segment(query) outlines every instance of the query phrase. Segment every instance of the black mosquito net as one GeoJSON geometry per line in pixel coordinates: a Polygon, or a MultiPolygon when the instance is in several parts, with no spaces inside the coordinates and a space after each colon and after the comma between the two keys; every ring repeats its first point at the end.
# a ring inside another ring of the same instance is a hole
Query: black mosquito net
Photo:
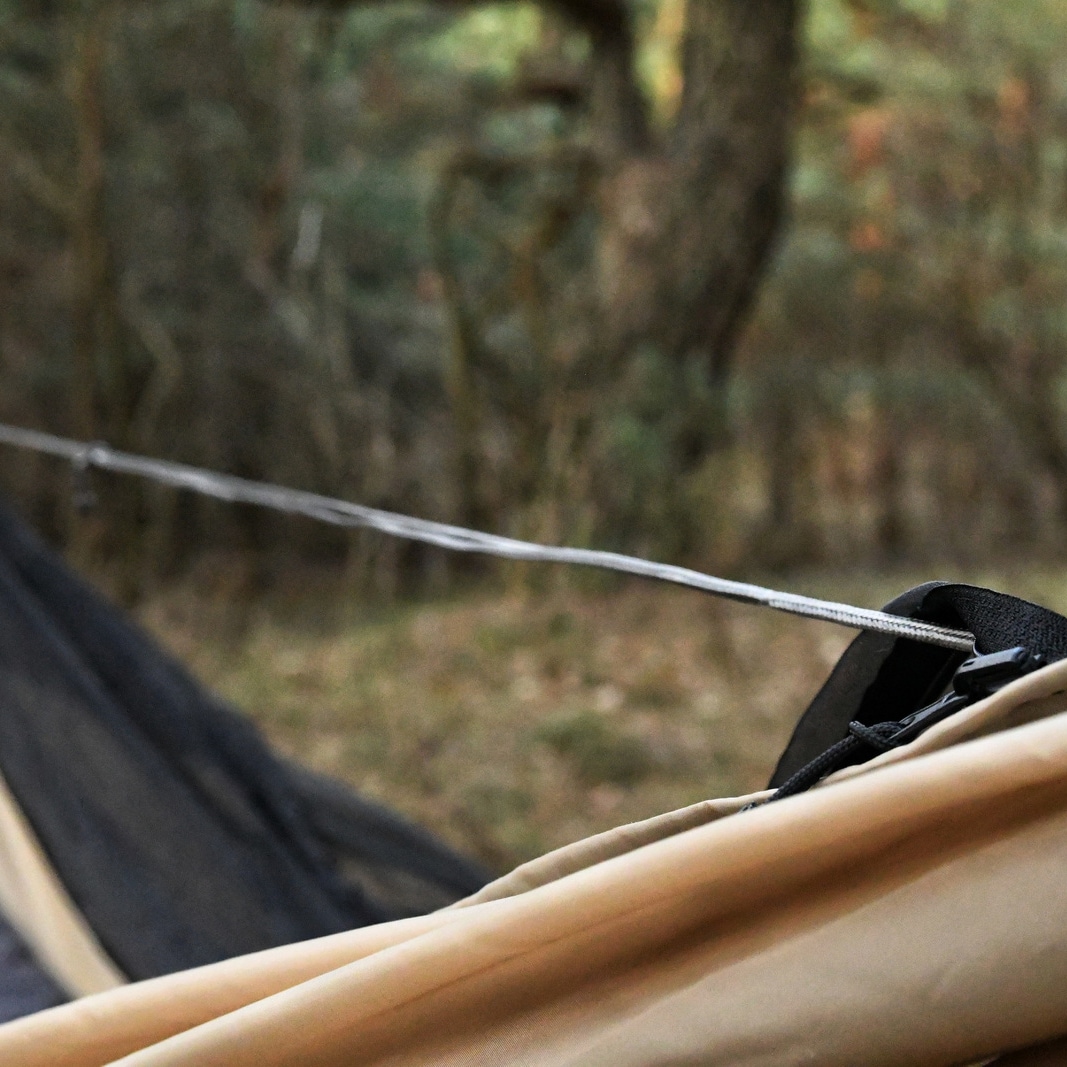
{"type": "Polygon", "coordinates": [[[67,999],[57,985],[43,970],[11,926],[0,915],[0,1022],[4,1022],[59,1005],[67,999]]]}
{"type": "MultiPolygon", "coordinates": [[[[6,508],[0,505],[0,769],[64,884],[115,964],[134,980],[439,907],[478,889],[487,879],[485,872],[406,820],[333,782],[280,760],[247,721],[199,686],[181,666],[71,571],[6,508]]],[[[0,971],[29,974],[24,948],[0,926],[0,971]]],[[[56,994],[47,984],[27,989],[27,1004],[56,994]]]]}

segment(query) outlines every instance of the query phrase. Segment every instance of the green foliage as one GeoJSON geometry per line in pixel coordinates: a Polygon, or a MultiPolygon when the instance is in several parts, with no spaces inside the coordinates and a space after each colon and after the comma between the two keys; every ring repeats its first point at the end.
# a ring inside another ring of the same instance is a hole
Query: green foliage
{"type": "MultiPolygon", "coordinates": [[[[1067,40],[1067,10],[1058,3],[1013,5],[987,0],[814,1],[809,7],[805,58],[806,80],[793,181],[793,218],[748,340],[743,364],[764,386],[756,423],[742,418],[741,431],[749,441],[765,435],[769,494],[777,496],[775,526],[791,529],[793,558],[819,557],[835,544],[850,552],[865,512],[875,524],[863,537],[902,537],[911,554],[946,552],[942,530],[969,524],[975,532],[969,544],[995,553],[997,543],[1057,544],[1067,485],[1062,410],[1049,400],[1064,393],[1067,278],[1067,161],[1061,140],[1067,105],[1062,64],[1054,58],[1067,40]],[[945,519],[927,530],[918,501],[945,519]],[[843,509],[829,505],[828,492],[851,500],[843,509]]],[[[960,540],[947,551],[956,555],[977,551],[960,540]]]]}
{"type": "Polygon", "coordinates": [[[570,763],[581,780],[587,785],[608,784],[633,786],[653,770],[653,761],[645,744],[638,738],[621,732],[603,715],[590,709],[573,713],[562,713],[543,723],[534,734],[535,738],[550,747],[570,763]]]}
{"type": "Polygon", "coordinates": [[[502,82],[515,75],[523,58],[538,47],[542,18],[540,11],[533,3],[480,7],[452,21],[445,30],[421,44],[419,51],[443,76],[488,77],[502,82]]]}
{"type": "MultiPolygon", "coordinates": [[[[118,4],[104,31],[104,64],[93,99],[78,97],[80,51],[97,5],[0,5],[0,418],[77,433],[78,293],[95,284],[93,433],[123,446],[331,492],[387,507],[558,541],[609,546],[717,566],[976,556],[1025,545],[1035,551],[1059,548],[1067,509],[1067,445],[1063,433],[1067,303],[1067,6],[1053,0],[810,0],[789,225],[750,329],[725,381],[712,383],[700,358],[678,363],[651,344],[609,347],[598,287],[607,211],[587,103],[527,94],[529,72],[588,74],[589,41],[534,4],[489,5],[459,12],[435,3],[356,5],[349,11],[298,10],[249,0],[176,0],[163,5],[118,4]],[[100,218],[85,216],[94,162],[104,175],[100,218]],[[94,109],[103,115],[98,160],[85,154],[94,109]]],[[[137,574],[176,566],[185,550],[209,544],[343,557],[360,584],[388,595],[398,575],[439,575],[437,557],[239,517],[137,491],[119,509],[111,548],[142,545],[137,574]]],[[[679,105],[681,0],[636,2],[642,85],[662,126],[679,105]]],[[[45,516],[57,517],[59,483],[9,461],[7,479],[45,516]]]]}

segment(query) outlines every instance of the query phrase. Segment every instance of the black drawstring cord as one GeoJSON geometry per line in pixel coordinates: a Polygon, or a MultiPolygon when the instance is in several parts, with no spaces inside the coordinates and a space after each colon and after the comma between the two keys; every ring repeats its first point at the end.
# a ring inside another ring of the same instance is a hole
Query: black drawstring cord
{"type": "Polygon", "coordinates": [[[899,746],[900,742],[893,740],[895,734],[900,732],[901,724],[889,722],[871,726],[867,726],[854,720],[849,726],[849,732],[851,736],[879,752],[889,751],[893,748],[899,746]]]}
{"type": "MultiPolygon", "coordinates": [[[[855,721],[849,724],[847,736],[833,745],[786,780],[764,804],[807,791],[825,777],[843,768],[867,761],[876,755],[910,743],[931,726],[998,690],[1010,682],[1045,665],[1045,657],[1018,646],[1005,651],[972,657],[960,666],[953,678],[951,690],[936,702],[897,721],[868,725],[855,721]]],[[[762,805],[755,803],[743,810],[762,805]]]]}
{"type": "Polygon", "coordinates": [[[823,778],[843,768],[865,761],[863,750],[870,749],[872,754],[868,758],[899,746],[903,742],[893,739],[902,732],[903,723],[899,722],[886,722],[870,726],[854,721],[849,724],[849,736],[838,742],[783,783],[769,800],[777,800],[806,791],[823,778]]]}

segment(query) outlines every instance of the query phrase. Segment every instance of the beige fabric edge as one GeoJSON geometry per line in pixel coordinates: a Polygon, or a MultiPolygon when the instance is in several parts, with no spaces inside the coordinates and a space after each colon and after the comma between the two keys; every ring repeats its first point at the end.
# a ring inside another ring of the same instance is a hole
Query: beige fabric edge
{"type": "Polygon", "coordinates": [[[1061,660],[1013,682],[989,697],[934,725],[908,745],[886,752],[863,764],[843,769],[820,783],[821,787],[872,772],[890,764],[942,749],[969,739],[1053,716],[1067,709],[1067,660],[1061,660]]]}
{"type": "Polygon", "coordinates": [[[1061,888],[1067,814],[1067,715],[905,763],[747,815],[690,830],[518,896],[452,913],[457,920],[119,1060],[114,1067],[341,1067],[346,1064],[437,1065],[524,1063],[626,1067],[646,1063],[751,1063],[775,1067],[813,1062],[884,1067],[965,1063],[1000,1049],[1037,1043],[1060,1031],[1067,1006],[1067,963],[1061,888]],[[958,919],[961,908],[982,907],[982,939],[958,919]],[[1024,885],[1033,913],[1003,907],[1024,885]],[[830,1060],[817,1055],[830,1030],[837,1044],[830,1060]],[[1016,1011],[991,1010],[1012,989],[1016,1011]],[[632,1002],[630,983],[640,984],[652,1000],[632,1002]],[[1018,1012],[1020,989],[1026,993],[1027,1012],[1018,1012]]]}
{"type": "MultiPolygon", "coordinates": [[[[33,1067],[100,1067],[117,1057],[236,1010],[239,1018],[243,1007],[320,977],[330,982],[331,973],[396,949],[413,939],[423,942],[475,912],[488,916],[485,902],[528,892],[630,852],[704,828],[748,803],[749,797],[701,803],[580,842],[523,866],[459,906],[427,917],[365,929],[262,953],[128,987],[0,1027],[0,1062],[33,1067]]],[[[1062,662],[1024,679],[959,715],[957,720],[937,726],[936,745],[916,743],[880,759],[877,766],[910,760],[972,733],[1037,717],[1067,704],[1061,697],[1067,684],[1067,664],[1062,662]]],[[[873,763],[836,776],[841,781],[867,774],[873,763]]],[[[0,846],[6,854],[6,819],[0,818],[0,846]]],[[[817,793],[782,806],[808,805],[817,793]]],[[[770,811],[751,815],[763,819],[770,811]]],[[[13,808],[16,824],[22,816],[13,808]]]]}
{"type": "Polygon", "coordinates": [[[40,964],[71,997],[79,997],[123,986],[127,979],[109,958],[57,875],[4,779],[0,775],[0,909],[33,952],[40,964]]]}
{"type": "MultiPolygon", "coordinates": [[[[709,850],[722,859],[737,891],[740,887],[753,900],[784,887],[773,883],[785,868],[790,880],[811,878],[815,868],[855,862],[860,851],[875,856],[895,836],[906,832],[908,817],[930,817],[939,805],[947,810],[996,787],[1006,797],[1029,779],[1067,779],[1067,718],[1020,729],[997,742],[981,741],[825,790],[735,819],[690,830],[518,897],[282,949],[122,989],[0,1028],[0,1062],[36,1067],[102,1067],[125,1041],[125,1052],[145,1045],[131,1042],[139,1026],[142,1039],[147,1033],[230,1011],[237,1002],[250,1006],[129,1059],[129,1065],[232,1063],[310,1063],[289,1048],[290,1059],[281,1059],[271,1041],[292,1042],[293,1034],[306,1036],[309,1020],[331,1019],[328,1031],[336,1041],[337,1026],[357,1026],[365,997],[378,1000],[378,979],[405,1002],[420,996],[419,988],[448,986],[450,967],[477,971],[477,959],[515,936],[515,928],[533,923],[532,940],[547,937],[572,905],[582,908],[587,921],[619,898],[618,874],[628,871],[626,894],[660,893],[664,870],[699,871],[709,850]],[[254,1004],[273,981],[276,988],[302,981],[317,969],[322,976],[254,1004]],[[443,964],[426,963],[412,971],[404,959],[437,960],[440,953],[443,964]],[[676,853],[693,857],[683,864],[662,864],[676,853]],[[255,1049],[254,1056],[236,1055],[248,1040],[255,1049]],[[1012,779],[1011,759],[1025,772],[1012,779]],[[274,1036],[264,1046],[260,1026],[274,1036]],[[739,848],[746,861],[728,859],[739,848]],[[279,1031],[274,1024],[281,1016],[289,1021],[279,1031]],[[856,823],[865,827],[865,835],[854,835],[856,823]],[[848,826],[842,837],[842,813],[848,826]]],[[[1012,1042],[1022,1044],[1057,1032],[1053,1029],[1012,1042]]],[[[700,878],[721,876],[704,870],[700,878]]]]}
{"type": "Polygon", "coordinates": [[[704,801],[639,822],[623,825],[563,847],[520,866],[510,873],[492,882],[477,893],[450,906],[450,910],[459,909],[524,893],[584,869],[694,828],[705,825],[737,812],[752,800],[769,797],[770,791],[743,797],[704,801]]]}
{"type": "MultiPolygon", "coordinates": [[[[525,892],[603,861],[737,812],[750,803],[767,799],[773,791],[765,790],[739,797],[705,801],[642,821],[620,826],[556,850],[522,865],[451,908],[460,908],[525,892]]],[[[837,772],[818,785],[820,789],[996,730],[1048,717],[1067,709],[1067,659],[1053,664],[1019,680],[930,729],[912,743],[883,754],[866,763],[837,772]]]]}
{"type": "Polygon", "coordinates": [[[391,922],[256,953],[154,979],[133,983],[0,1026],[0,1064],[24,1067],[97,1067],[235,1010],[461,919],[461,913],[440,911],[431,915],[391,922]]]}

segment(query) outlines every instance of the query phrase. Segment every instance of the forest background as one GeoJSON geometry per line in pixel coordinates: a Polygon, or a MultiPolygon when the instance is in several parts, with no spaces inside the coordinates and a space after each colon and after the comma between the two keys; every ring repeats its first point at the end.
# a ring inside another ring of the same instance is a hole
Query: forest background
{"type": "MultiPolygon", "coordinates": [[[[761,576],[874,604],[897,590],[885,575],[1013,573],[1015,589],[1056,605],[1067,532],[1067,4],[1044,0],[560,0],[552,4],[265,2],[255,0],[0,0],[0,420],[519,537],[632,552],[734,576],[761,576]]],[[[397,804],[500,866],[604,825],[758,782],[796,714],[841,647],[843,637],[722,608],[518,569],[496,570],[426,549],[102,478],[91,515],[76,513],[68,470],[48,460],[3,453],[0,481],[28,517],[291,750],[397,804]]]]}

